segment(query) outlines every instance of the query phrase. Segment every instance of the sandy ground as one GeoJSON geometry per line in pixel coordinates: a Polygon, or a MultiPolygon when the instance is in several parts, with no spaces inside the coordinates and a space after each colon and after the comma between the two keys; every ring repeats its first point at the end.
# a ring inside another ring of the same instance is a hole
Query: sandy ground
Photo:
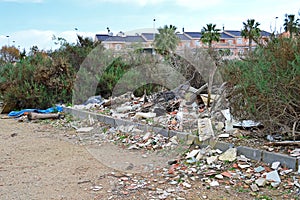
{"type": "Polygon", "coordinates": [[[12,119],[0,119],[0,199],[92,199],[96,196],[95,192],[89,188],[94,185],[100,177],[111,172],[111,169],[103,165],[98,161],[83,147],[74,145],[68,142],[52,137],[51,134],[57,134],[57,130],[52,128],[42,127],[38,124],[26,123],[19,123],[12,119]]]}

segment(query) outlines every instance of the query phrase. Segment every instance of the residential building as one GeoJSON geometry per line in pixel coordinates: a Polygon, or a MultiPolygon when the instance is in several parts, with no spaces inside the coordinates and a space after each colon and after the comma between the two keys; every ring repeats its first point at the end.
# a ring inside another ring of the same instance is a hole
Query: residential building
{"type": "MultiPolygon", "coordinates": [[[[153,49],[153,42],[154,38],[157,33],[144,33],[133,35],[127,35],[120,31],[117,35],[107,34],[96,34],[95,41],[101,41],[105,48],[109,49],[118,50],[116,51],[126,48],[130,48],[138,45],[145,49],[153,49]]],[[[248,49],[248,39],[242,38],[241,31],[233,30],[224,30],[221,34],[219,42],[213,42],[212,46],[216,49],[222,51],[226,51],[228,55],[237,56],[244,54],[248,49]]],[[[207,48],[207,45],[202,43],[200,39],[202,35],[201,36],[201,32],[185,32],[176,34],[180,40],[177,51],[182,51],[186,48],[191,48],[191,49],[200,47],[207,48]]],[[[269,39],[272,34],[265,31],[261,31],[261,42],[263,43],[269,39]]],[[[254,49],[258,45],[253,41],[252,45],[254,49]]]]}

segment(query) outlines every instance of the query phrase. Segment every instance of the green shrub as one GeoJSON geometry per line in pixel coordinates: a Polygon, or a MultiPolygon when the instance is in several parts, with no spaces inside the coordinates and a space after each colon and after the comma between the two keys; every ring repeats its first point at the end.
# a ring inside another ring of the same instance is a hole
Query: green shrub
{"type": "Polygon", "coordinates": [[[300,43],[300,39],[291,39],[284,38],[280,39],[276,39],[268,43],[266,47],[257,48],[253,55],[243,60],[229,62],[224,68],[224,78],[233,86],[230,95],[231,104],[234,115],[242,119],[251,119],[261,121],[265,127],[265,133],[291,133],[293,129],[299,132],[300,128],[300,43]]]}
{"type": "Polygon", "coordinates": [[[49,107],[60,102],[65,103],[70,102],[73,84],[74,74],[71,66],[62,58],[54,60],[40,53],[37,54],[22,60],[14,65],[10,64],[6,64],[0,68],[0,81],[1,95],[4,101],[17,106],[13,109],[32,108],[39,108],[41,109],[49,107]]]}

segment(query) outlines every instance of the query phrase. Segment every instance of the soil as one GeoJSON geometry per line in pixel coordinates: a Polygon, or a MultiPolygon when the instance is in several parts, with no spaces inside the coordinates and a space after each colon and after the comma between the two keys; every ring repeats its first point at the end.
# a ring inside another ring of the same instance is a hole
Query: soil
{"type": "MultiPolygon", "coordinates": [[[[35,123],[29,122],[18,122],[13,119],[0,119],[0,199],[106,199],[155,199],[149,195],[156,191],[160,188],[164,190],[168,189],[168,185],[157,171],[158,168],[164,167],[168,167],[167,161],[176,156],[178,152],[168,152],[147,154],[142,151],[129,151],[109,141],[102,140],[100,144],[92,144],[79,142],[69,136],[76,135],[75,130],[66,130],[54,127],[48,124],[35,123]],[[125,190],[119,180],[128,177],[131,179],[144,180],[150,183],[148,187],[141,188],[133,190],[125,190]]],[[[293,199],[286,191],[282,190],[261,189],[258,196],[253,196],[249,189],[244,189],[241,187],[231,187],[227,189],[221,185],[219,187],[209,188],[205,186],[200,182],[194,182],[191,188],[178,191],[175,196],[167,199],[203,199],[253,199],[262,197],[271,197],[274,199],[293,199]]]]}

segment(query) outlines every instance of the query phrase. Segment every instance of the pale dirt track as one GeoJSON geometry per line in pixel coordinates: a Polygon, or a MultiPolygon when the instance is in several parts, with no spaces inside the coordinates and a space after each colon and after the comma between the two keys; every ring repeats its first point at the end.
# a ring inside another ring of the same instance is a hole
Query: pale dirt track
{"type": "MultiPolygon", "coordinates": [[[[19,123],[12,119],[0,119],[0,199],[4,200],[21,199],[92,199],[98,194],[89,188],[98,182],[99,177],[111,172],[111,169],[103,165],[90,155],[84,147],[78,146],[62,140],[52,137],[52,134],[57,134],[57,130],[48,126],[29,123],[19,123]],[[86,180],[91,181],[86,183],[80,183],[86,180]]],[[[105,186],[106,182],[101,184],[105,186]]]]}

